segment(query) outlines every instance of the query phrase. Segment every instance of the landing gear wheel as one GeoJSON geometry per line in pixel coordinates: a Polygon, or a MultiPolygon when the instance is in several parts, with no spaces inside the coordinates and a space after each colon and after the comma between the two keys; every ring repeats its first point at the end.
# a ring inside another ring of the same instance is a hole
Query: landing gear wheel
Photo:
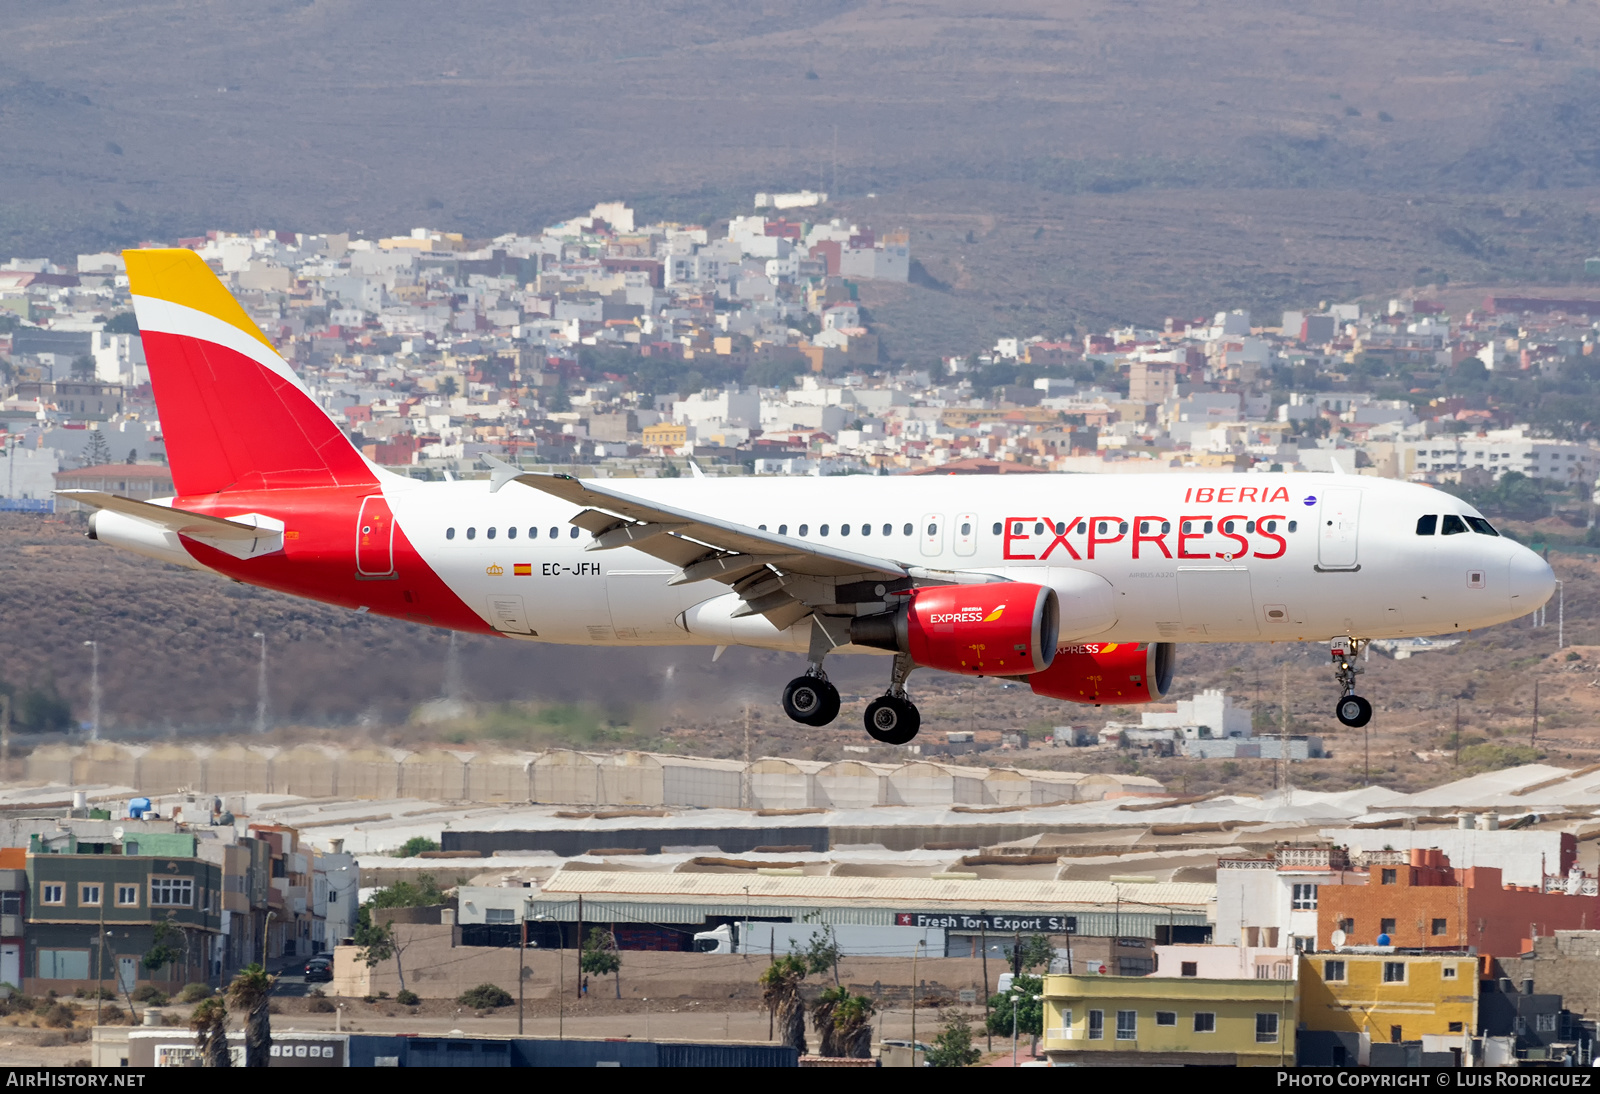
{"type": "Polygon", "coordinates": [[[891,695],[884,695],[875,700],[866,708],[864,720],[867,731],[874,740],[884,744],[901,745],[909,743],[917,734],[920,728],[920,714],[911,700],[891,695]]]}
{"type": "Polygon", "coordinates": [[[837,717],[841,703],[837,689],[823,677],[808,675],[796,678],[788,683],[783,693],[782,704],[785,712],[792,720],[807,725],[820,727],[829,724],[837,717]]]}
{"type": "Polygon", "coordinates": [[[1366,726],[1372,717],[1372,706],[1365,698],[1355,695],[1346,695],[1337,702],[1335,715],[1341,723],[1348,727],[1359,728],[1366,726]]]}

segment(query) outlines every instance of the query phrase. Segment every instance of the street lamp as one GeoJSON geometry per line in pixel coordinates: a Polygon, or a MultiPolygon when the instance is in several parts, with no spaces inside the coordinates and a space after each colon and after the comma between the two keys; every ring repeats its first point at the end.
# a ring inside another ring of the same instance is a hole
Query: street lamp
{"type": "Polygon", "coordinates": [[[251,636],[259,640],[258,691],[255,726],[255,732],[260,735],[266,731],[267,699],[267,647],[265,633],[258,631],[251,636]]]}
{"type": "MultiPolygon", "coordinates": [[[[1013,1067],[1018,1067],[1018,1047],[1018,1008],[1022,995],[1013,991],[1010,996],[1012,1002],[1013,1028],[1012,1034],[1013,1048],[1013,1067]]],[[[1032,1000],[1037,1002],[1043,999],[1043,995],[1032,995],[1032,1000]]]]}
{"type": "Polygon", "coordinates": [[[86,640],[82,645],[91,649],[92,670],[90,719],[91,725],[91,741],[97,741],[99,736],[101,716],[101,696],[98,665],[98,645],[97,640],[86,640]]]}
{"type": "MultiPolygon", "coordinates": [[[[564,941],[559,925],[558,928],[558,1039],[564,1039],[564,941]]],[[[554,922],[554,917],[542,913],[531,917],[537,922],[554,922]]]]}

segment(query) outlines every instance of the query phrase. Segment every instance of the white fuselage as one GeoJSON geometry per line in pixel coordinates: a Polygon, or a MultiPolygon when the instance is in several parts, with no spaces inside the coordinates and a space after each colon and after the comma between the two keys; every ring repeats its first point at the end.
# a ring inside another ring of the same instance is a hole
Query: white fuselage
{"type": "MultiPolygon", "coordinates": [[[[1104,476],[1048,475],[613,480],[611,486],[645,499],[817,543],[925,567],[990,573],[1069,589],[1103,578],[1110,600],[1062,597],[1061,640],[1213,642],[1402,637],[1461,632],[1523,616],[1547,600],[1555,584],[1547,563],[1514,541],[1479,530],[1441,535],[1445,515],[1482,520],[1464,501],[1430,487],[1367,477],[1314,474],[1181,474],[1104,476]],[[1419,517],[1439,516],[1432,535],[1418,534],[1419,517]],[[1074,618],[1075,603],[1101,605],[1074,618]]],[[[676,567],[632,549],[585,551],[591,537],[569,523],[575,507],[514,483],[492,493],[487,482],[421,483],[385,477],[384,490],[400,528],[424,560],[467,606],[510,638],[597,645],[738,644],[805,650],[809,620],[779,632],[759,616],[728,620],[736,600],[726,586],[707,580],[672,587],[676,567]]]]}

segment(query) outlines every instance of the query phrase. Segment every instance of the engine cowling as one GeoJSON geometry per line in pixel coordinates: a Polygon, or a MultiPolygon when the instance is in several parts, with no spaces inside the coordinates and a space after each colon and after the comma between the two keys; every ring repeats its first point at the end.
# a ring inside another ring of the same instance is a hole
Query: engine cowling
{"type": "Polygon", "coordinates": [[[918,665],[964,675],[1023,676],[1048,669],[1055,655],[1059,625],[1058,597],[1052,588],[1021,582],[1003,582],[990,584],[936,586],[913,589],[896,611],[852,620],[851,642],[906,654],[918,665]]]}
{"type": "Polygon", "coordinates": [[[1048,669],[1028,676],[1030,688],[1041,696],[1085,704],[1133,704],[1160,701],[1167,695],[1172,682],[1176,651],[1173,643],[1080,643],[1060,647],[1048,669]]]}

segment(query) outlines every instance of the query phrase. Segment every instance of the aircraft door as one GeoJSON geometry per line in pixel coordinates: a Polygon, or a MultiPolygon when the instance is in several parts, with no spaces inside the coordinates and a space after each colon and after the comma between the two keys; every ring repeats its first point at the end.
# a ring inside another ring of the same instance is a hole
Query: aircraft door
{"type": "Polygon", "coordinates": [[[356,557],[358,574],[367,577],[387,577],[394,574],[393,550],[394,520],[388,503],[382,495],[373,495],[364,499],[358,516],[356,557]]]}
{"type": "Polygon", "coordinates": [[[1353,570],[1358,568],[1358,526],[1361,490],[1347,487],[1331,487],[1322,494],[1318,514],[1318,565],[1320,570],[1353,570]]]}
{"type": "Polygon", "coordinates": [[[977,549],[978,523],[976,515],[971,513],[963,513],[956,516],[953,524],[954,548],[956,554],[962,556],[970,556],[975,554],[977,549]]]}
{"type": "Polygon", "coordinates": [[[944,541],[944,520],[941,514],[923,514],[918,531],[921,542],[921,553],[926,556],[936,556],[942,553],[944,541]]]}

